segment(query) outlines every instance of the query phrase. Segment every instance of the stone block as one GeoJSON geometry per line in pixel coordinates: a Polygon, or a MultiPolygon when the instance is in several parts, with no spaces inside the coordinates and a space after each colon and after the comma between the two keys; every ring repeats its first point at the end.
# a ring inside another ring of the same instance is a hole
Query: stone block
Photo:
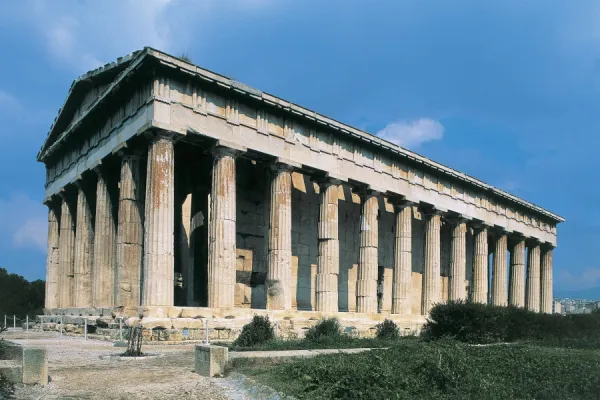
{"type": "Polygon", "coordinates": [[[228,361],[228,350],[226,347],[209,345],[196,345],[195,350],[195,372],[200,375],[208,377],[224,377],[225,367],[228,361]]]}
{"type": "Polygon", "coordinates": [[[10,382],[18,384],[22,383],[23,378],[22,377],[22,369],[21,365],[18,361],[8,360],[0,360],[0,374],[6,377],[10,382]]]}
{"type": "Polygon", "coordinates": [[[137,326],[140,322],[140,318],[136,317],[130,317],[125,320],[124,321],[124,326],[126,327],[130,327],[137,326]]]}
{"type": "Polygon", "coordinates": [[[48,383],[48,367],[46,354],[46,350],[42,348],[36,348],[24,347],[23,350],[22,373],[22,383],[27,384],[37,384],[44,385],[48,383]]]}
{"type": "Polygon", "coordinates": [[[182,311],[180,318],[206,318],[212,316],[210,315],[210,311],[200,309],[190,308],[183,308],[182,311]]]}
{"type": "Polygon", "coordinates": [[[171,329],[172,325],[171,319],[167,318],[148,317],[144,317],[140,322],[141,326],[149,329],[158,328],[171,329]]]}
{"type": "Polygon", "coordinates": [[[204,327],[204,322],[202,319],[188,318],[177,318],[171,320],[173,329],[181,329],[185,328],[192,329],[203,329],[204,327]]]}

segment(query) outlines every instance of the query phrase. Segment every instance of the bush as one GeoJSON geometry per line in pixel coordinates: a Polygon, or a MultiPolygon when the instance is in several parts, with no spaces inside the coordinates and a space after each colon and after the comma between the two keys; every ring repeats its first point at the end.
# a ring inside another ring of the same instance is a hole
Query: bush
{"type": "MultiPolygon", "coordinates": [[[[600,376],[597,372],[600,356],[599,352],[545,348],[527,345],[503,345],[484,347],[476,347],[449,340],[440,340],[430,343],[415,341],[401,341],[387,350],[375,350],[354,354],[335,354],[292,360],[263,369],[253,378],[272,387],[276,390],[300,399],[435,399],[439,400],[486,399],[596,399],[600,390],[600,376]]],[[[244,373],[250,369],[245,365],[244,373]]]]}
{"type": "Polygon", "coordinates": [[[326,318],[321,320],[314,326],[308,329],[305,338],[310,341],[317,341],[325,339],[339,337],[342,335],[341,330],[341,326],[337,318],[334,317],[330,318],[326,318]]]}
{"type": "Polygon", "coordinates": [[[254,316],[251,322],[243,327],[242,331],[238,337],[233,343],[234,346],[247,347],[253,346],[265,343],[273,339],[274,337],[274,331],[268,316],[264,316],[254,315],[254,316]]]}
{"type": "Polygon", "coordinates": [[[385,319],[383,322],[376,325],[376,337],[379,339],[399,339],[400,335],[398,326],[391,320],[385,319]]]}
{"type": "Polygon", "coordinates": [[[574,315],[567,315],[538,313],[515,307],[503,307],[457,301],[434,306],[422,332],[422,338],[428,340],[450,337],[463,342],[472,343],[485,343],[521,341],[525,340],[546,341],[556,343],[572,343],[573,339],[584,340],[588,346],[598,342],[597,338],[600,334],[600,314],[574,315]]]}

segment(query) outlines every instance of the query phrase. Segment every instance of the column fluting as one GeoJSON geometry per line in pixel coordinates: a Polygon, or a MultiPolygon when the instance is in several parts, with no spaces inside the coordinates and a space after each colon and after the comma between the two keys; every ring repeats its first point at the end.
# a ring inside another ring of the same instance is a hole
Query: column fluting
{"type": "Polygon", "coordinates": [[[488,234],[487,227],[483,226],[475,227],[474,242],[474,255],[473,278],[472,302],[487,304],[488,302],[488,258],[489,254],[488,245],[488,234]]]}
{"type": "Polygon", "coordinates": [[[147,170],[145,212],[142,305],[149,306],[171,306],[174,302],[174,213],[175,209],[174,194],[174,144],[172,138],[162,135],[158,135],[149,143],[147,170]]]}
{"type": "Polygon", "coordinates": [[[498,232],[496,236],[495,245],[495,249],[493,257],[492,280],[492,304],[498,306],[508,306],[507,268],[507,237],[505,232],[498,232]]]}
{"type": "Polygon", "coordinates": [[[452,230],[451,259],[449,278],[449,301],[455,301],[460,300],[467,301],[467,296],[465,283],[466,277],[466,240],[467,226],[465,220],[460,220],[455,223],[452,230]]]}
{"type": "Polygon", "coordinates": [[[230,148],[218,147],[213,150],[214,159],[212,177],[209,224],[208,287],[208,307],[215,308],[232,308],[234,304],[234,291],[236,279],[236,178],[235,156],[237,152],[230,148]]]}
{"type": "Polygon", "coordinates": [[[400,314],[407,315],[412,313],[412,303],[411,299],[412,281],[412,203],[408,202],[402,202],[396,206],[395,236],[393,277],[392,288],[392,314],[400,314]]]}
{"type": "MultiPolygon", "coordinates": [[[[116,248],[116,277],[115,306],[139,306],[141,302],[141,291],[143,262],[144,228],[143,224],[144,212],[143,201],[144,197],[143,184],[140,168],[140,159],[138,155],[121,153],[118,213],[116,248]]],[[[149,156],[148,165],[152,161],[149,156]]]]}
{"type": "Polygon", "coordinates": [[[441,227],[441,216],[439,211],[434,211],[427,218],[425,229],[424,263],[422,301],[422,314],[427,315],[432,307],[440,301],[441,283],[441,251],[441,237],[440,233],[441,227]]]}
{"type": "Polygon", "coordinates": [[[552,248],[544,248],[541,254],[541,312],[548,313],[552,313],[553,297],[553,257],[552,248]]]}
{"type": "Polygon", "coordinates": [[[267,308],[273,310],[290,310],[292,306],[292,300],[290,290],[292,271],[291,261],[292,257],[292,237],[291,233],[292,217],[292,203],[291,199],[292,185],[292,171],[290,166],[283,164],[272,165],[272,178],[270,190],[270,207],[268,239],[267,297],[267,308]]]}
{"type": "Polygon", "coordinates": [[[357,285],[357,312],[362,313],[377,313],[377,289],[378,267],[378,210],[379,208],[377,194],[371,192],[365,193],[361,196],[361,215],[360,236],[359,263],[357,285]]]}
{"type": "Polygon", "coordinates": [[[106,173],[99,167],[96,170],[97,176],[96,199],[96,205],[94,237],[94,255],[92,268],[92,303],[94,307],[101,308],[106,308],[114,306],[115,278],[115,251],[116,253],[115,240],[116,232],[106,173]]]}
{"type": "Polygon", "coordinates": [[[82,181],[78,181],[77,186],[78,190],[77,195],[77,206],[76,217],[75,240],[74,269],[74,306],[79,308],[90,307],[92,304],[92,281],[91,276],[93,259],[94,239],[93,221],[89,195],[82,181]]]}
{"type": "Polygon", "coordinates": [[[540,311],[540,247],[539,243],[533,241],[528,244],[527,272],[526,283],[526,308],[531,311],[538,312],[540,311]]]}
{"type": "Polygon", "coordinates": [[[517,307],[525,307],[525,241],[521,238],[517,238],[510,253],[510,274],[509,297],[509,305],[517,307]]]}
{"type": "Polygon", "coordinates": [[[47,203],[48,209],[48,234],[47,249],[46,272],[45,308],[50,309],[58,308],[58,297],[59,293],[58,289],[59,265],[59,216],[57,211],[58,207],[54,202],[51,201],[47,203]]]}
{"type": "Polygon", "coordinates": [[[74,267],[74,256],[75,226],[73,216],[74,212],[73,208],[70,204],[69,196],[64,192],[61,197],[61,209],[59,235],[59,260],[58,293],[59,302],[58,307],[63,308],[72,307],[74,304],[73,287],[74,267]]]}

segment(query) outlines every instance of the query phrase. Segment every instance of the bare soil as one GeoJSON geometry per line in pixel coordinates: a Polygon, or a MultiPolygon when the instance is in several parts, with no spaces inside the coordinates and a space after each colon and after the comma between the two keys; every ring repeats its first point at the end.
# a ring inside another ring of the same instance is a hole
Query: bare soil
{"type": "Polygon", "coordinates": [[[5,332],[2,337],[23,344],[46,348],[48,353],[48,365],[51,382],[44,386],[34,385],[17,388],[16,399],[184,399],[212,399],[219,400],[228,398],[214,380],[194,373],[194,345],[155,345],[142,347],[142,351],[162,355],[159,357],[135,360],[101,359],[99,357],[124,352],[124,348],[114,347],[112,342],[93,340],[84,341],[82,337],[60,337],[54,333],[26,333],[22,332],[5,332]]]}

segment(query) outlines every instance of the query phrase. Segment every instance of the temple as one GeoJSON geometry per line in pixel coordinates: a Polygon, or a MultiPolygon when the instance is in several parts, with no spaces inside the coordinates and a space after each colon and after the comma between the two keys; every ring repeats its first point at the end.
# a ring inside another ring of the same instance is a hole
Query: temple
{"type": "Polygon", "coordinates": [[[49,212],[45,314],[126,317],[128,321],[166,329],[199,328],[198,320],[205,319],[234,335],[254,313],[267,314],[293,337],[320,317],[336,315],[346,328],[367,335],[382,318],[393,319],[405,329],[418,329],[435,303],[461,299],[498,305],[512,305],[547,313],[552,313],[552,252],[557,244],[557,224],[564,221],[560,216],[466,175],[362,131],[154,49],[144,48],[76,79],[37,157],[46,167],[45,203],[49,212]]]}

